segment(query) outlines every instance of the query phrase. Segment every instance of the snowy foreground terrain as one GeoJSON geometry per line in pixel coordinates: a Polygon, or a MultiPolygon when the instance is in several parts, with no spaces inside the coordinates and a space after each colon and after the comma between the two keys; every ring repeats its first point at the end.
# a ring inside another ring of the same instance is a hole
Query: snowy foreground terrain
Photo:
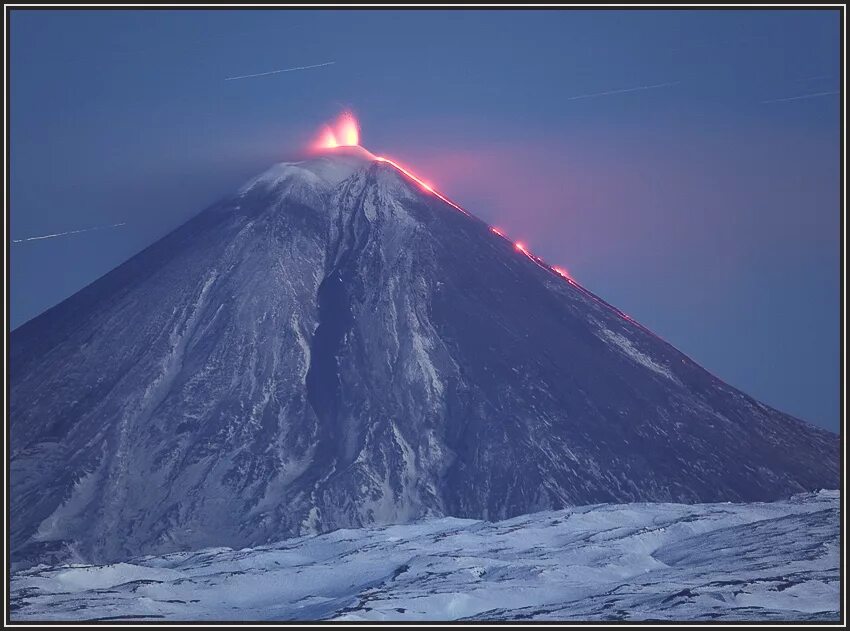
{"type": "Polygon", "coordinates": [[[401,619],[706,619],[837,620],[839,607],[839,492],[825,491],[774,503],[680,505],[656,504],[599,505],[527,515],[496,523],[450,518],[435,519],[407,525],[345,530],[244,550],[221,548],[135,559],[131,562],[100,566],[36,567],[12,576],[12,620],[111,619],[137,618],[182,620],[401,619]]]}

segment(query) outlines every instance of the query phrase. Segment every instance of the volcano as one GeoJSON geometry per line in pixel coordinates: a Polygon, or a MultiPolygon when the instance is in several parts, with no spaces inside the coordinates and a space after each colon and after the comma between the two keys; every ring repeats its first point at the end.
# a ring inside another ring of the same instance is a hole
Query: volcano
{"type": "Polygon", "coordinates": [[[718,379],[627,316],[473,216],[398,164],[355,146],[338,146],[299,162],[279,163],[78,293],[12,332],[10,341],[11,509],[12,559],[18,565],[66,558],[97,562],[204,547],[258,545],[297,535],[440,516],[494,520],[531,512],[604,502],[701,502],[772,500],[839,484],[839,437],[766,406],[718,379]]]}

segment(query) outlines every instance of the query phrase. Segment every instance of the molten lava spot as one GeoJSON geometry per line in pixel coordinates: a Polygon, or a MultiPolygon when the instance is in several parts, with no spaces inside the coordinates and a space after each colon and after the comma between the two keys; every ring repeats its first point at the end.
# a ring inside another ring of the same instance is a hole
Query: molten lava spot
{"type": "Polygon", "coordinates": [[[557,274],[568,281],[571,280],[567,270],[562,267],[556,266],[550,268],[557,274]]]}

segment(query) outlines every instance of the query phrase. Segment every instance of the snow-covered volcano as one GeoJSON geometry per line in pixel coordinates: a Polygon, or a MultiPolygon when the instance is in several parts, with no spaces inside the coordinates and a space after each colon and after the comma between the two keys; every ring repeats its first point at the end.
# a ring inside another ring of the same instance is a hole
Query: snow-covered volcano
{"type": "Polygon", "coordinates": [[[11,333],[10,353],[12,557],[17,564],[75,556],[92,563],[215,545],[256,545],[294,535],[443,515],[487,520],[593,502],[771,500],[802,491],[839,487],[839,438],[766,406],[713,377],[683,354],[453,206],[387,162],[350,146],[307,161],[276,165],[88,287],[11,333]]]}

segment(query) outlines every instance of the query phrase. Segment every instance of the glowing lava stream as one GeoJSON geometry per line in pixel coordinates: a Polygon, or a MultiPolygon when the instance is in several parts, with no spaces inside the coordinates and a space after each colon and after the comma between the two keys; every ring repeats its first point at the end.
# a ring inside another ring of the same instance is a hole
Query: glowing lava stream
{"type": "Polygon", "coordinates": [[[471,214],[438,192],[434,188],[394,161],[378,155],[374,160],[389,164],[409,178],[413,180],[423,188],[454,208],[466,215],[472,217],[471,214]]]}
{"type": "MultiPolygon", "coordinates": [[[[626,314],[603,299],[597,296],[576,282],[563,267],[549,265],[541,258],[531,253],[524,242],[519,241],[514,243],[514,248],[541,268],[560,277],[587,297],[612,311],[620,317],[637,326],[649,334],[663,341],[664,340],[626,314]]],[[[394,161],[382,156],[375,156],[376,161],[387,163],[415,182],[423,189],[469,217],[475,217],[473,215],[437,191],[430,185],[394,161]]],[[[490,231],[505,240],[509,240],[502,230],[491,226],[490,231]]]]}
{"type": "MultiPolygon", "coordinates": [[[[358,122],[352,112],[344,111],[333,124],[324,126],[312,146],[313,151],[323,151],[335,149],[339,147],[360,147],[360,130],[358,122]]],[[[577,283],[564,268],[550,265],[541,258],[530,252],[524,242],[518,241],[513,244],[515,249],[541,268],[560,277],[587,297],[612,311],[619,316],[660,340],[664,340],[623,312],[577,283]]],[[[418,184],[421,188],[470,218],[477,218],[436,190],[429,184],[393,160],[382,156],[375,156],[374,161],[387,163],[411,180],[418,184]]],[[[505,240],[510,241],[503,231],[490,225],[490,231],[505,240]]]]}

